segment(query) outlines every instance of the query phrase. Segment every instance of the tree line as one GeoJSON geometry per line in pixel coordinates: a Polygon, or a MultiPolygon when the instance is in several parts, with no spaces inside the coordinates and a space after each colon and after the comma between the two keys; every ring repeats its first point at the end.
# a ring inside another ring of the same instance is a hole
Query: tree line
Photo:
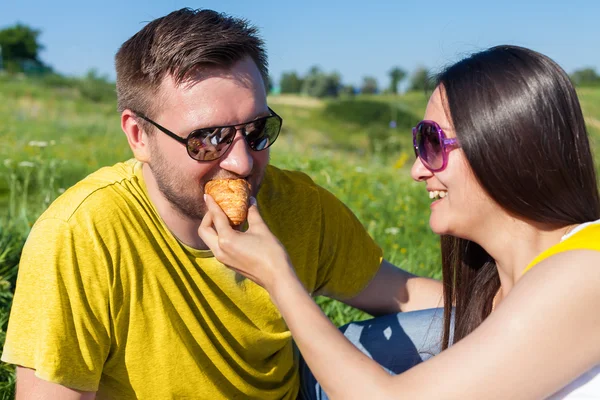
{"type": "MultiPolygon", "coordinates": [[[[376,78],[372,76],[365,76],[360,86],[356,87],[342,82],[341,76],[338,72],[327,73],[323,71],[317,66],[311,67],[306,75],[302,77],[295,71],[284,72],[279,82],[279,92],[285,94],[301,94],[313,97],[336,97],[342,95],[353,95],[358,93],[367,94],[376,94],[380,93],[391,94],[398,94],[400,83],[407,78],[407,72],[400,67],[396,66],[388,70],[389,82],[385,88],[381,89],[376,78]]],[[[431,83],[431,76],[428,70],[424,67],[419,67],[412,74],[409,81],[408,90],[424,90],[430,87],[431,83]]]]}
{"type": "MultiPolygon", "coordinates": [[[[397,65],[388,70],[389,82],[384,88],[380,88],[378,81],[372,76],[365,76],[358,87],[343,83],[341,75],[336,72],[327,73],[317,66],[313,66],[303,77],[295,71],[284,72],[276,86],[271,76],[268,83],[270,92],[275,89],[281,93],[298,94],[320,98],[327,97],[350,96],[358,93],[367,94],[398,94],[399,86],[405,79],[409,79],[407,91],[420,91],[431,89],[432,81],[432,74],[426,67],[417,67],[409,77],[406,71],[397,65]]],[[[45,47],[38,41],[41,31],[22,24],[18,23],[0,30],[0,72],[11,74],[22,73],[29,75],[51,76],[55,83],[66,82],[69,78],[62,77],[40,59],[40,52],[45,47]]],[[[587,67],[574,71],[570,76],[574,84],[579,87],[592,86],[600,87],[600,76],[594,68],[587,67]]],[[[100,77],[93,68],[83,79],[92,85],[101,86],[110,83],[106,77],[100,77]]],[[[110,94],[104,89],[105,94],[110,94]]]]}

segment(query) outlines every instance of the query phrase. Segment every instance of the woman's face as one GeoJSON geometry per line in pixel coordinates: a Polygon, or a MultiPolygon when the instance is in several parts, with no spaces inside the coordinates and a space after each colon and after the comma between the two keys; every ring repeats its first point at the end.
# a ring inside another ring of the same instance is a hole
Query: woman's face
{"type": "MultiPolygon", "coordinates": [[[[431,202],[430,228],[437,234],[446,234],[473,240],[477,235],[477,230],[483,228],[484,219],[492,212],[497,211],[497,206],[482,189],[472,172],[462,150],[459,148],[448,153],[448,164],[444,170],[433,173],[426,168],[418,157],[411,168],[411,175],[414,180],[425,182],[431,202]]],[[[424,119],[435,121],[444,132],[447,138],[457,137],[452,124],[445,110],[442,97],[443,91],[438,86],[429,99],[425,114],[424,119]]]]}

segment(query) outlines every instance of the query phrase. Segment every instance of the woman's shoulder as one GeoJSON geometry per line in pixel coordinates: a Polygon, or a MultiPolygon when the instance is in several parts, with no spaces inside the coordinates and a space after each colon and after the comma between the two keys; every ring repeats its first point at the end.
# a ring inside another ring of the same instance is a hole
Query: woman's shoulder
{"type": "Polygon", "coordinates": [[[555,253],[542,261],[530,272],[546,269],[551,269],[555,272],[563,272],[569,274],[575,274],[580,275],[587,272],[593,274],[597,274],[600,279],[600,249],[584,248],[574,248],[564,251],[555,253]]]}
{"type": "Polygon", "coordinates": [[[568,234],[562,237],[561,241],[541,254],[528,266],[527,270],[535,265],[527,275],[531,274],[535,271],[536,275],[555,274],[564,274],[572,277],[570,281],[584,279],[589,275],[590,280],[600,279],[600,220],[596,220],[585,223],[579,225],[568,234]]]}
{"type": "Polygon", "coordinates": [[[577,248],[553,254],[540,262],[519,280],[516,286],[523,285],[527,286],[529,291],[534,291],[543,298],[558,298],[566,313],[572,313],[574,307],[581,311],[587,309],[590,313],[595,314],[600,306],[600,266],[600,250],[585,248],[577,248]]]}
{"type": "Polygon", "coordinates": [[[585,249],[578,249],[558,253],[542,261],[534,268],[518,280],[506,298],[500,304],[497,311],[502,311],[505,318],[501,321],[505,329],[513,328],[520,333],[523,329],[532,338],[540,339],[544,332],[552,337],[554,341],[566,338],[576,344],[578,349],[585,349],[589,367],[600,363],[600,343],[597,339],[600,334],[600,319],[596,317],[600,303],[600,251],[585,249]]]}
{"type": "MultiPolygon", "coordinates": [[[[548,260],[554,260],[554,262],[559,262],[564,263],[564,255],[557,258],[560,254],[567,253],[569,257],[574,255],[581,251],[585,258],[589,258],[594,259],[594,255],[600,257],[600,220],[583,223],[578,226],[567,235],[563,236],[560,242],[538,255],[523,271],[524,274],[530,270],[539,268],[540,265],[546,265],[548,260]]],[[[578,258],[578,262],[586,262],[578,258]]]]}
{"type": "Polygon", "coordinates": [[[581,274],[588,270],[592,274],[598,274],[600,271],[600,219],[580,225],[569,234],[564,236],[559,244],[550,249],[546,258],[540,261],[538,265],[535,269],[552,266],[556,269],[564,269],[566,273],[574,273],[581,274]]]}
{"type": "MultiPolygon", "coordinates": [[[[520,298],[528,302],[528,296],[532,295],[553,303],[555,312],[563,316],[588,315],[597,314],[597,310],[600,305],[600,252],[600,220],[580,225],[568,235],[564,236],[560,242],[537,257],[527,268],[513,289],[519,288],[519,294],[524,292],[525,296],[520,298]]],[[[598,326],[600,334],[600,320],[598,320],[598,326]]]]}

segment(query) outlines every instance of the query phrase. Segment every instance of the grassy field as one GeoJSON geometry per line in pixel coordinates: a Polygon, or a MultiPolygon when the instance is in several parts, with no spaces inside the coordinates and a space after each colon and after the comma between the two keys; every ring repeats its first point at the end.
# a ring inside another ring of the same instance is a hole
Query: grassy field
{"type": "MultiPolygon", "coordinates": [[[[386,258],[400,267],[421,275],[440,277],[438,238],[428,229],[429,199],[423,185],[414,183],[409,177],[409,169],[414,157],[411,148],[410,127],[422,117],[427,99],[424,93],[410,93],[402,96],[376,96],[326,102],[304,98],[283,96],[270,98],[268,103],[285,119],[282,134],[272,149],[272,163],[280,167],[304,171],[318,183],[331,191],[353,210],[375,240],[382,246],[386,258]],[[396,121],[396,128],[388,128],[391,120],[396,121]]],[[[120,129],[114,101],[99,103],[86,100],[77,89],[69,88],[51,88],[38,82],[0,78],[0,136],[3,140],[0,149],[0,279],[0,344],[4,343],[4,337],[21,248],[32,224],[43,210],[65,189],[96,169],[132,157],[125,138],[120,129]]],[[[592,136],[597,144],[600,137],[600,90],[580,90],[581,99],[592,136]]],[[[367,316],[337,302],[321,298],[317,301],[336,325],[367,316]]],[[[13,397],[13,378],[11,366],[0,365],[0,399],[13,397]]]]}

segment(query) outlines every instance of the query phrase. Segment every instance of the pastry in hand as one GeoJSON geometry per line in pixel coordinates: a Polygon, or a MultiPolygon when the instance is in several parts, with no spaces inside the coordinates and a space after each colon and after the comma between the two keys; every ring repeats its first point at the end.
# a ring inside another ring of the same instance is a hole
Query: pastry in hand
{"type": "Polygon", "coordinates": [[[248,203],[250,192],[250,184],[244,179],[222,179],[220,180],[212,180],[206,183],[204,191],[212,197],[225,213],[229,219],[230,225],[235,226],[239,225],[247,219],[248,203]]]}

